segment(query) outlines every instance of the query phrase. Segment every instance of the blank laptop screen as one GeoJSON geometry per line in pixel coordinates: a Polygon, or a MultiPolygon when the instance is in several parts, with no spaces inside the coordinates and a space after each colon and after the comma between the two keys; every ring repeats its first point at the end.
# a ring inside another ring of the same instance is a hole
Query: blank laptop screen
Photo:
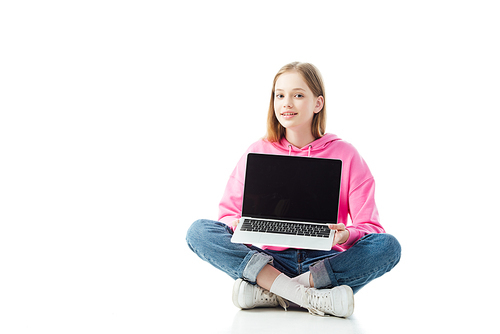
{"type": "Polygon", "coordinates": [[[342,160],[260,154],[249,152],[247,162],[242,213],[244,217],[284,220],[323,223],[337,223],[339,200],[342,165],[342,160]]]}

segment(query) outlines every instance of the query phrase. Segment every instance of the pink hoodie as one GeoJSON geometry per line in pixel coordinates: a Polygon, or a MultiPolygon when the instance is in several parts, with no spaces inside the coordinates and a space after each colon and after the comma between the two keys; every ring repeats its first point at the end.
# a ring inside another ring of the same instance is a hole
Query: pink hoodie
{"type": "MultiPolygon", "coordinates": [[[[345,224],[350,233],[349,239],[343,244],[335,245],[332,249],[342,251],[351,247],[357,240],[370,233],[385,233],[379,221],[379,217],[374,198],[375,185],[373,177],[366,163],[352,145],[331,134],[327,134],[316,140],[304,148],[300,149],[292,145],[284,138],[278,143],[272,143],[265,140],[260,140],[251,145],[239,161],[231,175],[219,206],[219,221],[229,225],[235,220],[241,218],[242,202],[247,154],[252,152],[284,155],[307,156],[339,159],[343,161],[338,221],[345,224]],[[351,218],[352,224],[348,225],[348,213],[351,218]]],[[[287,248],[270,246],[263,246],[264,249],[283,250],[287,248]]]]}

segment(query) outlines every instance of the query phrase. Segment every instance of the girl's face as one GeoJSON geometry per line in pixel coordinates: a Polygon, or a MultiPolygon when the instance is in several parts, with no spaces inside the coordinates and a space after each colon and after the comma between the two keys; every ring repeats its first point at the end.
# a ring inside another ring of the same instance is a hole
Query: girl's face
{"type": "Polygon", "coordinates": [[[288,130],[302,133],[307,132],[311,133],[311,128],[313,116],[322,109],[324,100],[322,96],[315,97],[300,73],[293,71],[291,72],[286,72],[279,76],[276,82],[275,89],[274,105],[275,115],[282,126],[288,130]]]}

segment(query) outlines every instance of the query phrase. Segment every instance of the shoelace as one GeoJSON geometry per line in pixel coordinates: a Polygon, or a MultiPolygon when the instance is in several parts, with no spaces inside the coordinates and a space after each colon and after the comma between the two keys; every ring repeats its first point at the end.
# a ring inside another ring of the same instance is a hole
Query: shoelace
{"type": "Polygon", "coordinates": [[[281,297],[274,294],[260,287],[255,289],[254,290],[254,300],[259,300],[267,304],[270,304],[273,298],[277,299],[279,305],[284,308],[285,312],[289,306],[289,305],[288,301],[287,301],[281,297]]]}
{"type": "Polygon", "coordinates": [[[319,309],[328,309],[328,298],[322,298],[321,295],[312,293],[312,289],[301,286],[302,293],[303,297],[302,303],[303,303],[302,307],[306,307],[311,315],[324,316],[330,316],[319,309]]]}
{"type": "Polygon", "coordinates": [[[284,308],[285,311],[287,311],[287,309],[289,306],[289,305],[288,301],[281,297],[276,295],[277,300],[280,306],[284,308]]]}

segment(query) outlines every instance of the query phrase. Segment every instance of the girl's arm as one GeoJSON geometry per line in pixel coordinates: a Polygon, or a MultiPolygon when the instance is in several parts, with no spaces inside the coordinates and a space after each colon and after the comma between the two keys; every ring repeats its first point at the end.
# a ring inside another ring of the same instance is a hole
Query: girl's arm
{"type": "Polygon", "coordinates": [[[243,183],[238,180],[235,176],[231,175],[228,182],[224,193],[219,205],[219,221],[231,226],[234,230],[236,226],[232,223],[240,218],[241,218],[243,186],[243,183]]]}
{"type": "Polygon", "coordinates": [[[364,236],[371,233],[386,233],[379,221],[379,217],[378,210],[375,203],[375,183],[373,177],[371,177],[351,191],[349,195],[349,214],[352,221],[352,225],[346,227],[349,232],[349,239],[342,245],[345,249],[351,247],[353,244],[364,236]]]}
{"type": "Polygon", "coordinates": [[[245,152],[231,174],[228,181],[222,198],[219,204],[219,211],[218,220],[232,227],[234,231],[236,227],[232,222],[241,218],[244,183],[244,177],[246,166],[247,152],[245,152]]]}

